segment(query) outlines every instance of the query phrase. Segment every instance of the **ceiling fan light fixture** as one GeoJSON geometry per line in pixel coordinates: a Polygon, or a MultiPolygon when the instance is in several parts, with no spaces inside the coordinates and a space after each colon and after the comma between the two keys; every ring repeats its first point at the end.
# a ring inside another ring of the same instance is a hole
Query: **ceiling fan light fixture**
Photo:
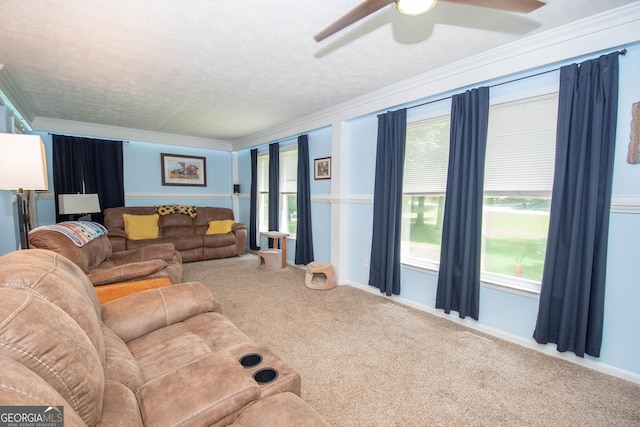
{"type": "Polygon", "coordinates": [[[427,12],[433,8],[436,4],[438,0],[396,0],[396,7],[399,12],[405,15],[414,16],[423,14],[427,12]]]}

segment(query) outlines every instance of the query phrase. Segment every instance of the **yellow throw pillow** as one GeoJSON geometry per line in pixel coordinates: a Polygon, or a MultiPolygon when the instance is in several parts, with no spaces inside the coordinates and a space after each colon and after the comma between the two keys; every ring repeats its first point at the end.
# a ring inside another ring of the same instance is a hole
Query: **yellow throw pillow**
{"type": "Polygon", "coordinates": [[[148,215],[141,215],[123,214],[124,225],[125,231],[129,239],[133,240],[152,239],[157,238],[159,235],[158,220],[159,216],[158,214],[148,215]]]}
{"type": "Polygon", "coordinates": [[[234,223],[234,220],[213,220],[208,222],[209,226],[206,232],[207,235],[214,234],[224,234],[232,232],[232,227],[234,223]]]}

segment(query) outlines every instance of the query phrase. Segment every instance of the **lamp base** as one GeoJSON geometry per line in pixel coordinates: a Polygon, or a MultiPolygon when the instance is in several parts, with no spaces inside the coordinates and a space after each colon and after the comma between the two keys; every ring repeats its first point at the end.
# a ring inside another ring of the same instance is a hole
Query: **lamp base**
{"type": "Polygon", "coordinates": [[[25,196],[21,188],[16,194],[16,198],[18,221],[18,228],[20,239],[20,249],[28,249],[28,230],[29,232],[28,218],[26,206],[26,203],[23,196],[25,196]]]}

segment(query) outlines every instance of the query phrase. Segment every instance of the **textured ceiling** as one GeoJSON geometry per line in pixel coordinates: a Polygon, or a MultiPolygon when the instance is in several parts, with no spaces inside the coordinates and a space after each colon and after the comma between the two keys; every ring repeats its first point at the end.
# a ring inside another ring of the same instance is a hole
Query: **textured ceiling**
{"type": "Polygon", "coordinates": [[[544,0],[547,5],[527,15],[441,2],[429,13],[419,17],[401,16],[392,5],[318,44],[312,36],[359,3],[360,0],[245,0],[241,1],[177,0],[1,0],[0,5],[0,62],[36,118],[58,119],[231,141],[298,118],[388,85],[536,33],[539,33],[638,0],[544,0]]]}

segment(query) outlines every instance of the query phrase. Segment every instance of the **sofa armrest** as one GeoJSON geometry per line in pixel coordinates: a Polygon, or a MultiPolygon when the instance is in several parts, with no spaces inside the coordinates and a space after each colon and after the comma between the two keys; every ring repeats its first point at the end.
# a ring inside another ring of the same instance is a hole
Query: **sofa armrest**
{"type": "Polygon", "coordinates": [[[102,321],[119,336],[123,341],[127,342],[167,326],[187,319],[199,314],[209,312],[221,312],[220,306],[206,286],[198,282],[188,282],[144,291],[129,295],[109,302],[102,305],[102,321]],[[140,311],[140,307],[144,307],[144,311],[140,311]]]}
{"type": "Polygon", "coordinates": [[[236,232],[234,231],[239,230],[245,229],[246,231],[247,227],[246,224],[240,223],[234,223],[232,226],[232,232],[236,232]]]}
{"type": "Polygon", "coordinates": [[[247,228],[246,224],[238,223],[234,223],[232,230],[236,238],[236,255],[243,255],[246,250],[247,232],[247,228]]]}
{"type": "Polygon", "coordinates": [[[167,268],[167,262],[160,259],[154,259],[146,261],[128,263],[105,269],[94,271],[87,274],[88,277],[95,286],[105,285],[118,282],[129,281],[149,276],[167,268]]]}
{"type": "Polygon", "coordinates": [[[129,238],[126,232],[122,229],[113,228],[109,229],[107,234],[110,236],[115,237],[129,238]]]}
{"type": "Polygon", "coordinates": [[[120,252],[126,250],[126,244],[128,236],[124,230],[115,228],[109,228],[108,231],[107,236],[111,244],[113,253],[120,252]]]}
{"type": "Polygon", "coordinates": [[[114,264],[119,265],[130,263],[140,262],[158,259],[166,261],[171,261],[174,257],[176,253],[175,246],[171,243],[164,243],[160,244],[154,244],[140,248],[127,250],[119,252],[112,253],[110,259],[114,264]]]}

